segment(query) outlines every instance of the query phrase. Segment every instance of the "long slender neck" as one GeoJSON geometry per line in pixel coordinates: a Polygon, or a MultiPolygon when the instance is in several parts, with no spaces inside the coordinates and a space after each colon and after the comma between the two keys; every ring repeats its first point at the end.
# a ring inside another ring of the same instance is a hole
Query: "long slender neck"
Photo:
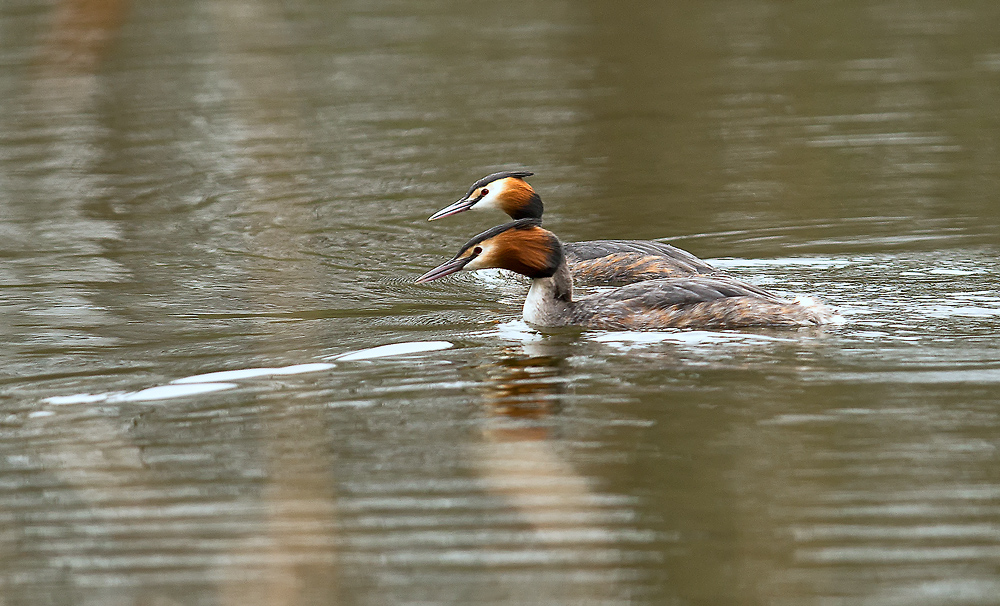
{"type": "Polygon", "coordinates": [[[515,220],[526,218],[542,218],[544,207],[540,196],[528,187],[527,192],[517,192],[525,195],[517,205],[507,211],[509,216],[515,220]]]}
{"type": "Polygon", "coordinates": [[[573,304],[573,287],[572,278],[567,263],[563,260],[553,276],[542,278],[534,278],[526,298],[523,310],[523,319],[527,322],[543,326],[562,326],[568,323],[569,311],[573,304]]]}

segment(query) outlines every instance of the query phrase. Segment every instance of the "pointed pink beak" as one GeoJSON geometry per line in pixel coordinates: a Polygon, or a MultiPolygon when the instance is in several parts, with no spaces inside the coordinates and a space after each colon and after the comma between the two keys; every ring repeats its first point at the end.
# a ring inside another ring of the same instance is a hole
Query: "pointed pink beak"
{"type": "Polygon", "coordinates": [[[463,198],[440,210],[435,213],[428,218],[428,221],[432,221],[464,212],[471,209],[479,200],[478,198],[472,199],[464,196],[463,198]]]}
{"type": "Polygon", "coordinates": [[[414,283],[420,284],[432,281],[457,272],[462,270],[474,257],[465,257],[450,260],[427,272],[418,278],[414,283]]]}

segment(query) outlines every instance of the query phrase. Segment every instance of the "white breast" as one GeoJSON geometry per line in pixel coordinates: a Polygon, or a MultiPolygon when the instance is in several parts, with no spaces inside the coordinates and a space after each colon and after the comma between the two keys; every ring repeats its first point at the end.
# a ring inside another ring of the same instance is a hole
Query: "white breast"
{"type": "Polygon", "coordinates": [[[555,296],[556,286],[554,277],[533,279],[525,300],[523,311],[523,319],[527,322],[541,326],[566,326],[568,321],[568,308],[570,304],[557,300],[555,296]]]}
{"type": "Polygon", "coordinates": [[[534,279],[526,297],[523,309],[523,319],[527,322],[540,325],[545,325],[546,309],[551,290],[541,283],[545,279],[534,279]]]}

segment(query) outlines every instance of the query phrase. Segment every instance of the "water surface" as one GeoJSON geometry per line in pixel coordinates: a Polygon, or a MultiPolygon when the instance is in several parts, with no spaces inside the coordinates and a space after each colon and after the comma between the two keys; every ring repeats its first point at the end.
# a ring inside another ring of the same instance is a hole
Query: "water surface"
{"type": "Polygon", "coordinates": [[[92,2],[14,0],[0,6],[0,256],[0,526],[0,587],[4,604],[994,604],[1000,589],[999,356],[999,149],[1000,5],[990,1],[881,1],[835,4],[716,1],[687,5],[544,1],[526,7],[494,2],[92,2]],[[635,333],[563,331],[543,335],[518,320],[526,285],[497,275],[461,276],[417,287],[412,280],[501,218],[478,212],[426,223],[484,173],[525,166],[546,203],[546,225],[564,238],[665,238],[760,286],[817,297],[838,309],[841,321],[821,330],[635,333]]]}

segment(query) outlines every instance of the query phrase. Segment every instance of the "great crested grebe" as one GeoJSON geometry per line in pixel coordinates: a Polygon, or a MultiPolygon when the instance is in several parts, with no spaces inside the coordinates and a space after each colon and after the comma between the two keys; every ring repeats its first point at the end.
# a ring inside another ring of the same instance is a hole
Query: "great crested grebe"
{"type": "MultiPolygon", "coordinates": [[[[599,240],[563,244],[564,253],[574,280],[580,285],[608,285],[617,286],[652,279],[719,273],[716,268],[688,252],[662,242],[635,240],[599,240]]],[[[429,217],[429,222],[473,209],[497,209],[507,214],[513,219],[531,218],[542,219],[543,205],[540,197],[524,179],[534,173],[526,171],[504,171],[486,176],[472,185],[464,197],[429,217]]]]}
{"type": "Polygon", "coordinates": [[[540,219],[526,218],[497,226],[478,235],[465,244],[455,257],[419,277],[415,283],[425,283],[459,271],[498,268],[514,271],[533,279],[522,310],[525,322],[546,327],[575,326],[590,328],[620,330],[639,330],[681,328],[800,327],[820,325],[829,320],[831,313],[820,304],[805,304],[783,299],[731,277],[698,275],[679,278],[647,280],[578,299],[573,299],[573,284],[561,242],[554,234],[540,227],[540,219]]]}

